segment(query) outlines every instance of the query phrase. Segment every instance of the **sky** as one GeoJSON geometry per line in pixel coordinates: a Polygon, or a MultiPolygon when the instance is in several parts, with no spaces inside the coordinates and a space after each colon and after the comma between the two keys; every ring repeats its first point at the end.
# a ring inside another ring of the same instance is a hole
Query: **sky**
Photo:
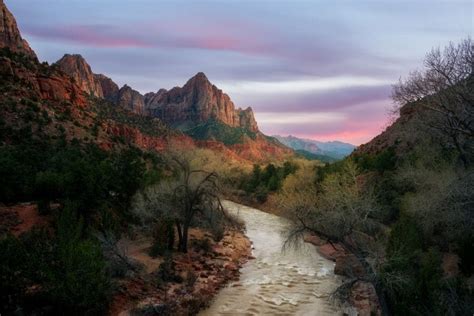
{"type": "Polygon", "coordinates": [[[78,53],[84,56],[95,73],[102,73],[110,77],[121,86],[126,83],[142,93],[182,85],[197,72],[204,72],[211,82],[228,94],[238,107],[252,106],[261,130],[267,134],[291,135],[323,141],[338,140],[358,145],[366,142],[381,132],[389,122],[391,85],[411,71],[422,67],[425,54],[432,48],[459,41],[473,34],[474,1],[467,0],[258,0],[37,0],[4,0],[16,18],[22,33],[42,61],[54,62],[67,53],[78,53]]]}

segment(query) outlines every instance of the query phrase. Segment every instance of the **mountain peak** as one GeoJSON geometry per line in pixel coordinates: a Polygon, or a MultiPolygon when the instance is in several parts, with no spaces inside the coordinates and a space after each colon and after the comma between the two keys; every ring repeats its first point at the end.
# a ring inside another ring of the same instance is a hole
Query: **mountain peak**
{"type": "Polygon", "coordinates": [[[208,79],[204,72],[198,72],[193,78],[201,80],[205,80],[208,81],[208,79]]]}
{"type": "Polygon", "coordinates": [[[22,53],[32,58],[37,60],[37,57],[35,53],[30,47],[27,41],[22,38],[15,19],[2,0],[0,0],[0,49],[5,47],[16,53],[22,53]]]}
{"type": "Polygon", "coordinates": [[[199,72],[189,80],[182,88],[176,87],[168,91],[164,90],[160,93],[156,94],[149,94],[146,100],[148,110],[153,115],[158,117],[168,124],[185,129],[194,127],[202,123],[206,123],[210,121],[217,121],[225,124],[231,127],[240,127],[245,128],[253,132],[258,132],[258,127],[254,117],[252,109],[248,108],[244,110],[236,108],[228,95],[211,83],[203,72],[199,72]]]}
{"type": "Polygon", "coordinates": [[[74,78],[75,82],[80,86],[82,90],[88,94],[93,95],[97,97],[104,97],[103,93],[102,88],[100,83],[94,75],[89,64],[87,62],[81,55],[77,54],[65,54],[62,58],[55,63],[61,70],[73,78],[74,78]]]}
{"type": "Polygon", "coordinates": [[[188,81],[183,88],[197,86],[212,86],[211,82],[209,80],[206,75],[202,72],[198,72],[197,74],[188,80],[188,81]]]}
{"type": "Polygon", "coordinates": [[[83,60],[85,61],[84,57],[80,54],[71,54],[67,53],[61,58],[72,58],[76,59],[83,60]]]}

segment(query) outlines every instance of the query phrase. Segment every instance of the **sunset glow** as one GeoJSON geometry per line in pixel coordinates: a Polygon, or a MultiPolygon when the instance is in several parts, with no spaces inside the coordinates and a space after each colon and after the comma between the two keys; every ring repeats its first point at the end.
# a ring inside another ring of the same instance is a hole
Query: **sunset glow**
{"type": "Polygon", "coordinates": [[[217,87],[228,93],[237,106],[253,108],[263,133],[292,135],[320,140],[343,140],[357,145],[368,141],[382,130],[388,121],[387,112],[391,106],[390,93],[392,84],[420,64],[426,52],[434,47],[472,35],[472,0],[430,1],[430,7],[425,5],[426,0],[402,1],[259,1],[162,1],[140,0],[71,1],[51,0],[45,5],[41,0],[6,0],[8,5],[17,18],[21,30],[42,61],[55,62],[65,53],[78,53],[85,57],[96,73],[104,73],[121,85],[126,84],[143,93],[183,85],[189,77],[202,70],[217,87]]]}

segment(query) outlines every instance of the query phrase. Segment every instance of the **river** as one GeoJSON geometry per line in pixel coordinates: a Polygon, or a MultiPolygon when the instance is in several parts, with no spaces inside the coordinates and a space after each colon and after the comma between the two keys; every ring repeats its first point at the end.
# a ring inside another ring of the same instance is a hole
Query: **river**
{"type": "Polygon", "coordinates": [[[289,223],[286,219],[225,200],[224,205],[227,210],[244,220],[246,225],[246,234],[253,243],[253,255],[255,259],[249,261],[242,267],[240,280],[232,283],[219,292],[208,309],[201,311],[200,316],[214,315],[342,315],[341,309],[330,299],[330,295],[341,281],[340,277],[333,275],[334,263],[320,256],[313,245],[302,242],[299,248],[282,251],[284,240],[282,233],[289,223]]]}

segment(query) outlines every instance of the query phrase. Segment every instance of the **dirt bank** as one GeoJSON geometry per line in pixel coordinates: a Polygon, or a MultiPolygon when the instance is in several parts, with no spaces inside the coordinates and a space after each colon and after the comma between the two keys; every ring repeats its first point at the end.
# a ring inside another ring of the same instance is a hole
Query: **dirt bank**
{"type": "Polygon", "coordinates": [[[162,257],[154,258],[150,257],[148,253],[152,241],[146,238],[125,241],[130,257],[144,266],[141,272],[120,281],[118,292],[113,299],[109,315],[194,315],[201,309],[208,305],[217,291],[230,281],[238,279],[240,274],[239,269],[251,256],[251,243],[241,231],[227,231],[223,239],[218,242],[214,242],[209,234],[202,230],[194,229],[190,233],[190,245],[188,253],[173,253],[172,258],[167,260],[172,261],[174,280],[166,282],[160,281],[160,266],[166,259],[162,257]],[[209,240],[208,246],[202,246],[205,239],[209,240]]]}

